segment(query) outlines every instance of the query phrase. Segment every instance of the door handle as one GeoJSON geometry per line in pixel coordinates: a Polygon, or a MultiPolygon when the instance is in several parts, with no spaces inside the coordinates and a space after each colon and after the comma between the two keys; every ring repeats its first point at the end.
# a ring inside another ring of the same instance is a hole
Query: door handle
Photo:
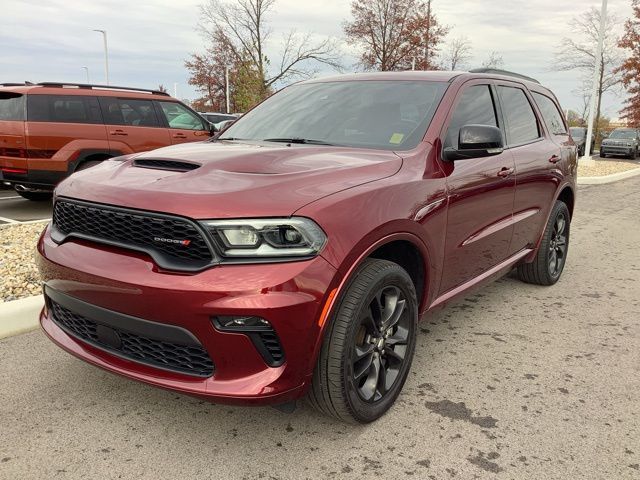
{"type": "Polygon", "coordinates": [[[177,134],[173,134],[173,138],[185,139],[188,137],[185,134],[181,133],[175,133],[177,134]]]}
{"type": "Polygon", "coordinates": [[[553,155],[553,156],[549,158],[549,162],[554,164],[559,162],[561,159],[561,157],[557,155],[553,155]]]}
{"type": "Polygon", "coordinates": [[[110,135],[119,136],[126,136],[128,135],[125,131],[120,129],[109,131],[110,135]]]}
{"type": "Polygon", "coordinates": [[[514,169],[512,168],[503,167],[497,174],[497,176],[505,178],[509,176],[514,173],[514,169]]]}

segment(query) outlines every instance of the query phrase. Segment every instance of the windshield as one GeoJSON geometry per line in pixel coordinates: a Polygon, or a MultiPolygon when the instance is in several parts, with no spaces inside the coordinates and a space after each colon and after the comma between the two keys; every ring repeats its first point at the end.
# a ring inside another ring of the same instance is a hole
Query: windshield
{"type": "Polygon", "coordinates": [[[392,150],[405,150],[415,147],[422,139],[448,84],[444,82],[404,81],[337,81],[293,85],[276,94],[242,117],[233,125],[226,130],[220,140],[231,139],[239,140],[292,142],[319,145],[334,145],[392,150]]]}
{"type": "Polygon", "coordinates": [[[585,129],[581,128],[570,128],[570,136],[571,134],[572,138],[576,138],[579,139],[585,136],[585,129]]]}
{"type": "Polygon", "coordinates": [[[634,130],[614,130],[609,136],[609,138],[632,139],[636,137],[636,131],[634,130]]]}

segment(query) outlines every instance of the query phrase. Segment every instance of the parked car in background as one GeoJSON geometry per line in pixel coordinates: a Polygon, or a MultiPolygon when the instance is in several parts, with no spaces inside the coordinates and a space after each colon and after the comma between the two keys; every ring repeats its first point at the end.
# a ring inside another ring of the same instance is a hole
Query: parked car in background
{"type": "Polygon", "coordinates": [[[213,124],[217,124],[223,121],[236,120],[240,116],[236,114],[228,114],[216,112],[200,112],[200,115],[208,121],[213,124]]]}
{"type": "Polygon", "coordinates": [[[11,184],[20,195],[31,200],[45,200],[51,197],[54,186],[72,173],[95,165],[105,159],[120,155],[151,150],[168,145],[207,139],[212,132],[211,127],[196,112],[164,92],[133,88],[61,83],[0,84],[0,182],[11,184]]]}
{"type": "Polygon", "coordinates": [[[629,128],[616,128],[604,139],[602,141],[600,148],[600,157],[605,157],[608,155],[623,155],[631,159],[637,159],[640,143],[639,133],[637,129],[629,128]]]}
{"type": "MultiPolygon", "coordinates": [[[[172,147],[108,160],[61,183],[56,190],[53,218],[38,242],[38,264],[44,284],[45,306],[39,319],[46,335],[63,349],[92,364],[136,380],[221,403],[288,406],[305,395],[316,409],[347,422],[370,422],[382,416],[397,400],[409,372],[423,315],[516,268],[522,281],[548,286],[557,283],[566,262],[576,189],[576,149],[554,94],[538,83],[513,74],[409,71],[348,75],[296,83],[273,95],[238,120],[213,141],[172,147]]],[[[515,292],[499,301],[519,301],[515,292]]],[[[563,296],[563,288],[546,296],[563,296]]],[[[428,379],[428,370],[416,374],[428,379]]]]}
{"type": "MultiPolygon", "coordinates": [[[[571,127],[569,130],[571,136],[576,145],[578,152],[578,156],[584,156],[586,151],[586,144],[587,128],[583,127],[571,127]]],[[[590,152],[593,153],[595,145],[595,136],[593,136],[591,140],[591,145],[590,152]]]]}

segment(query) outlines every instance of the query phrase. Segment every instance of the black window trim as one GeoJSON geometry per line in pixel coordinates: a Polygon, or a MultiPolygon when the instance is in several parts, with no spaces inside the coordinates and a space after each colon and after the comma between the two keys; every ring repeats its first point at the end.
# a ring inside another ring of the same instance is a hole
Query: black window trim
{"type": "MultiPolygon", "coordinates": [[[[505,128],[503,131],[505,142],[504,150],[507,150],[529,145],[546,140],[546,130],[542,124],[536,106],[532,105],[532,98],[530,98],[530,93],[528,88],[523,84],[515,82],[510,82],[499,80],[501,81],[494,81],[494,86],[496,90],[496,98],[500,106],[501,113],[503,111],[501,99],[497,91],[498,87],[502,86],[504,87],[517,88],[523,91],[525,97],[529,103],[536,119],[539,137],[528,141],[515,144],[509,144],[509,139],[505,128]]],[[[503,117],[503,123],[506,127],[506,122],[503,117]]]]}

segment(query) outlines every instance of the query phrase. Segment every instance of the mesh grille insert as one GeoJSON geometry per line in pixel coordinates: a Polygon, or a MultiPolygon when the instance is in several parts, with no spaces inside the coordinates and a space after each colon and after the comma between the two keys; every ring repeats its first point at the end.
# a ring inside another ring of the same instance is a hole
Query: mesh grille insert
{"type": "Polygon", "coordinates": [[[148,252],[161,266],[172,269],[188,269],[202,268],[212,263],[214,258],[202,234],[194,223],[182,218],[124,209],[95,204],[79,203],[59,199],[55,205],[53,215],[53,226],[63,236],[53,235],[58,242],[69,235],[81,236],[98,242],[113,243],[123,247],[148,252]]]}
{"type": "Polygon", "coordinates": [[[99,332],[97,323],[86,317],[76,314],[59,304],[49,299],[53,321],[71,335],[129,359],[176,372],[197,376],[208,377],[213,374],[214,366],[209,356],[202,346],[177,344],[166,341],[154,339],[109,327],[109,330],[115,333],[108,342],[99,332]],[[112,340],[115,336],[116,342],[112,340]]]}

